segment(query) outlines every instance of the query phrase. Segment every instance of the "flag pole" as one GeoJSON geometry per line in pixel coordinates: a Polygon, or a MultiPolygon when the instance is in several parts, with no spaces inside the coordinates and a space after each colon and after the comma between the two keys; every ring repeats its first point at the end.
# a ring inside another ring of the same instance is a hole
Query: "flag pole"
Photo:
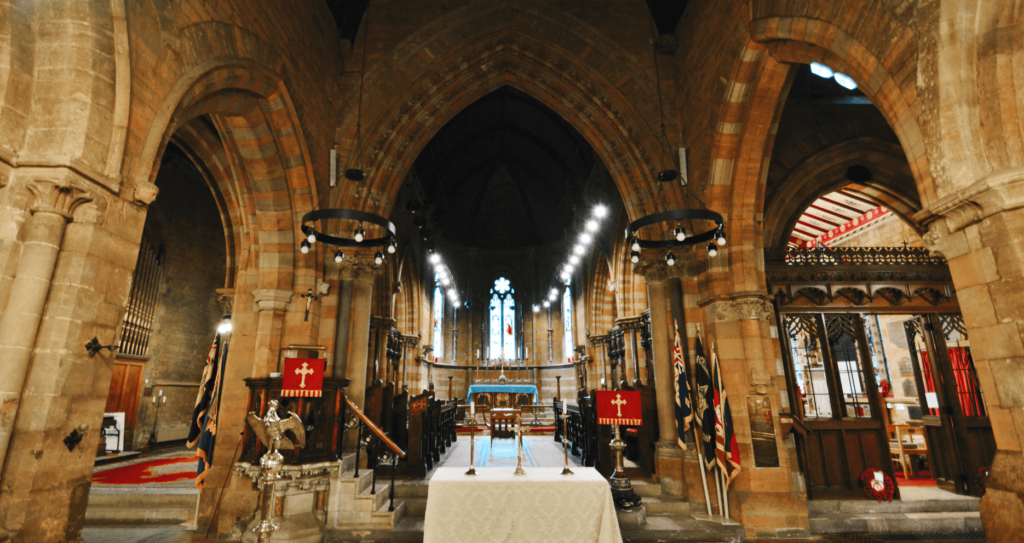
{"type": "MultiPolygon", "coordinates": [[[[729,506],[727,493],[728,479],[725,471],[726,467],[719,462],[718,468],[722,479],[722,497],[724,501],[723,517],[730,518],[729,506]]],[[[711,346],[713,361],[713,366],[719,374],[718,377],[720,382],[720,369],[715,346],[712,342],[711,346]]],[[[724,425],[724,413],[725,405],[723,401],[722,407],[723,413],[722,417],[724,425]]],[[[723,446],[728,447],[729,443],[725,443],[725,437],[723,434],[723,446]]],[[[724,382],[720,383],[724,392],[724,382]]]]}
{"type": "MultiPolygon", "coordinates": [[[[699,470],[701,477],[707,512],[709,516],[713,515],[712,506],[710,500],[706,473],[704,459],[701,451],[702,447],[702,441],[698,439],[696,424],[692,427],[695,440],[695,447],[697,451],[699,466],[699,470]]],[[[701,340],[701,330],[700,323],[696,323],[698,339],[701,340]]],[[[692,405],[698,405],[695,401],[692,405]]]]}
{"type": "Polygon", "coordinates": [[[719,469],[722,471],[723,483],[723,494],[725,506],[725,518],[731,518],[730,513],[729,507],[729,503],[727,491],[728,487],[728,481],[725,474],[725,468],[719,465],[719,469]]]}
{"type": "Polygon", "coordinates": [[[716,466],[719,468],[716,470],[712,468],[714,475],[719,506],[719,510],[723,517],[725,516],[725,511],[723,503],[723,494],[721,477],[721,466],[716,466]]]}

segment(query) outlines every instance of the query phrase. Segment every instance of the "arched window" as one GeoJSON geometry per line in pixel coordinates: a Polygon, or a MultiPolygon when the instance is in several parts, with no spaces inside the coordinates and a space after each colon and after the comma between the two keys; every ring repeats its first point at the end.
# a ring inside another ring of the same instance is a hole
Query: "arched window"
{"type": "Polygon", "coordinates": [[[563,345],[566,361],[574,357],[573,347],[574,347],[572,327],[572,300],[570,287],[567,284],[562,300],[564,333],[563,334],[563,345]]]}
{"type": "Polygon", "coordinates": [[[515,360],[516,356],[515,339],[515,310],[514,291],[508,279],[500,277],[495,282],[491,290],[490,313],[490,340],[489,359],[515,360]]]}
{"type": "Polygon", "coordinates": [[[443,324],[444,302],[444,296],[440,287],[439,276],[435,273],[434,310],[433,345],[434,350],[432,355],[438,360],[443,359],[443,339],[444,335],[442,329],[443,324]]]}

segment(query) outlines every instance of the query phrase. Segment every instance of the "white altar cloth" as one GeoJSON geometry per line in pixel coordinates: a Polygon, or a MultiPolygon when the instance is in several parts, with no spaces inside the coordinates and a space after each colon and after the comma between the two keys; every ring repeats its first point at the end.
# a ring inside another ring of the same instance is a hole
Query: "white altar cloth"
{"type": "Polygon", "coordinates": [[[511,467],[477,468],[477,476],[465,476],[468,467],[438,469],[429,482],[424,528],[424,543],[551,542],[582,542],[621,543],[622,539],[608,481],[593,468],[573,467],[574,475],[560,475],[561,468],[528,468],[525,475],[515,476],[511,467]]]}

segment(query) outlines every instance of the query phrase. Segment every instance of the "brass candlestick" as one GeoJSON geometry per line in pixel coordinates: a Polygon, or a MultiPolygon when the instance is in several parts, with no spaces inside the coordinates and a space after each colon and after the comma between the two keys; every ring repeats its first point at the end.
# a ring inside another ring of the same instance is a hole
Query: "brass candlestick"
{"type": "Polygon", "coordinates": [[[626,447],[625,442],[621,439],[620,428],[617,424],[614,427],[614,440],[609,444],[615,455],[616,467],[609,481],[613,498],[616,508],[631,511],[633,507],[641,505],[642,498],[635,493],[632,488],[630,479],[625,474],[625,468],[623,462],[623,452],[626,447]]]}
{"type": "Polygon", "coordinates": [[[476,474],[474,462],[475,452],[474,453],[475,437],[475,409],[471,405],[470,420],[470,469],[464,474],[470,476],[475,476],[476,474]]]}
{"type": "Polygon", "coordinates": [[[523,452],[522,439],[522,432],[521,415],[516,415],[516,428],[518,439],[517,462],[517,466],[514,475],[525,475],[526,473],[522,466],[522,456],[523,452]]]}
{"type": "Polygon", "coordinates": [[[563,422],[563,428],[562,437],[564,456],[564,467],[560,474],[564,475],[570,475],[575,474],[568,468],[568,442],[566,429],[567,427],[567,420],[569,415],[567,410],[562,414],[563,422]]]}

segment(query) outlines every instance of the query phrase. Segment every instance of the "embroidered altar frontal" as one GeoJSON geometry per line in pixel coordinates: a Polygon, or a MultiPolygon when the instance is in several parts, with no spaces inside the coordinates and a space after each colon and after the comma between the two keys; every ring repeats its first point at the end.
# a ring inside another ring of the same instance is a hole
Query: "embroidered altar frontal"
{"type": "Polygon", "coordinates": [[[307,358],[285,358],[285,364],[281,396],[286,397],[321,397],[325,364],[325,359],[307,358]]]}

